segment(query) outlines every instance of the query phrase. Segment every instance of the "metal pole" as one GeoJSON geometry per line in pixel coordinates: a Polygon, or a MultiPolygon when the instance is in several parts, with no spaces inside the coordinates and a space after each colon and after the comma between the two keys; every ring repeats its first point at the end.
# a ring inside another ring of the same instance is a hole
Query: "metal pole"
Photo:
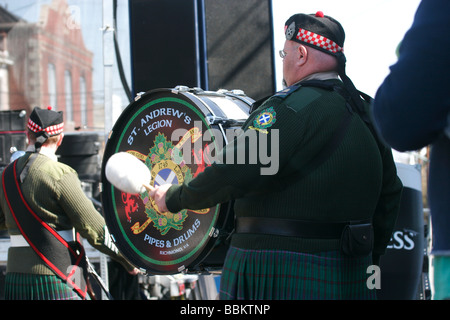
{"type": "MultiPolygon", "coordinates": [[[[113,77],[114,49],[114,32],[113,9],[113,0],[103,0],[103,54],[104,76],[104,120],[105,142],[112,128],[112,111],[113,77]]],[[[100,273],[107,289],[109,288],[107,258],[105,254],[100,254],[100,273]]],[[[102,290],[102,300],[107,300],[108,298],[106,294],[102,290]]]]}
{"type": "Polygon", "coordinates": [[[104,126],[106,135],[108,135],[112,127],[112,99],[113,77],[114,49],[114,32],[113,9],[113,5],[112,0],[103,0],[103,52],[104,76],[104,110],[105,122],[104,126]]]}

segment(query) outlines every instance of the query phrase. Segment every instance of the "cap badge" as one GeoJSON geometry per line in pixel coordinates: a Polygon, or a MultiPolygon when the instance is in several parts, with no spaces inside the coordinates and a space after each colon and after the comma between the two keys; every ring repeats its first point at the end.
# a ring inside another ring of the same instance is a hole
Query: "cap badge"
{"type": "Polygon", "coordinates": [[[286,38],[286,40],[291,40],[293,37],[295,33],[295,22],[292,22],[286,30],[285,34],[286,38]]]}

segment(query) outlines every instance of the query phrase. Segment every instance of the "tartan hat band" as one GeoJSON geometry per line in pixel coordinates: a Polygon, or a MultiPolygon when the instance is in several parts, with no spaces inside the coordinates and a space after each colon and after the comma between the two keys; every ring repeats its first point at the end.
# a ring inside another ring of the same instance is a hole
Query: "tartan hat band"
{"type": "Polygon", "coordinates": [[[325,37],[305,29],[299,28],[296,38],[300,41],[319,47],[328,51],[332,53],[343,52],[343,48],[333,41],[325,37]]]}
{"type": "Polygon", "coordinates": [[[43,129],[42,127],[35,123],[30,119],[28,121],[28,130],[29,128],[32,132],[37,133],[44,131],[50,136],[58,135],[59,134],[63,132],[64,127],[64,123],[61,123],[56,125],[48,126],[47,128],[43,129]]]}
{"type": "Polygon", "coordinates": [[[33,132],[37,136],[44,136],[49,137],[61,134],[64,128],[63,117],[62,111],[53,111],[51,107],[47,107],[46,109],[42,109],[36,106],[31,113],[27,125],[28,129],[33,132]]]}
{"type": "Polygon", "coordinates": [[[296,14],[290,17],[285,23],[285,32],[286,40],[290,40],[311,46],[324,52],[338,57],[343,55],[343,50],[345,38],[345,31],[339,22],[333,18],[325,15],[320,10],[315,14],[296,14]]]}

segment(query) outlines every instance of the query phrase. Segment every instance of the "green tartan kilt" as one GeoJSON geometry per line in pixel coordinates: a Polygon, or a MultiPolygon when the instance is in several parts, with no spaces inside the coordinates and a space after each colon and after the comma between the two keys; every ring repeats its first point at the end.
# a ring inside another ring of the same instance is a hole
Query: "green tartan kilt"
{"type": "Polygon", "coordinates": [[[81,300],[81,298],[73,289],[57,276],[49,275],[26,274],[22,273],[7,273],[5,277],[5,300],[81,300]]]}
{"type": "Polygon", "coordinates": [[[352,258],[344,256],[338,251],[333,251],[311,254],[284,251],[266,250],[248,250],[230,247],[224,263],[220,285],[220,299],[227,300],[332,300],[376,300],[376,289],[368,289],[367,282],[368,278],[371,274],[366,273],[368,266],[372,264],[371,256],[359,258],[352,258]]]}

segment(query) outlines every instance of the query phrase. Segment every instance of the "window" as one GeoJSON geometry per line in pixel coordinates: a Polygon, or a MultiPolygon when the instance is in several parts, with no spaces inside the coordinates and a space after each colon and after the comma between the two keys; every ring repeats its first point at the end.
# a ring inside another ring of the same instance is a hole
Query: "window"
{"type": "Polygon", "coordinates": [[[57,97],[56,76],[56,69],[54,65],[50,63],[48,65],[48,88],[49,104],[55,111],[57,108],[57,97]]]}
{"type": "Polygon", "coordinates": [[[87,126],[87,102],[86,85],[86,81],[84,77],[80,77],[80,100],[81,120],[81,126],[87,126]]]}
{"type": "Polygon", "coordinates": [[[72,78],[70,70],[66,70],[65,73],[65,105],[66,109],[65,114],[65,119],[68,123],[73,121],[73,110],[72,89],[72,78]]]}

